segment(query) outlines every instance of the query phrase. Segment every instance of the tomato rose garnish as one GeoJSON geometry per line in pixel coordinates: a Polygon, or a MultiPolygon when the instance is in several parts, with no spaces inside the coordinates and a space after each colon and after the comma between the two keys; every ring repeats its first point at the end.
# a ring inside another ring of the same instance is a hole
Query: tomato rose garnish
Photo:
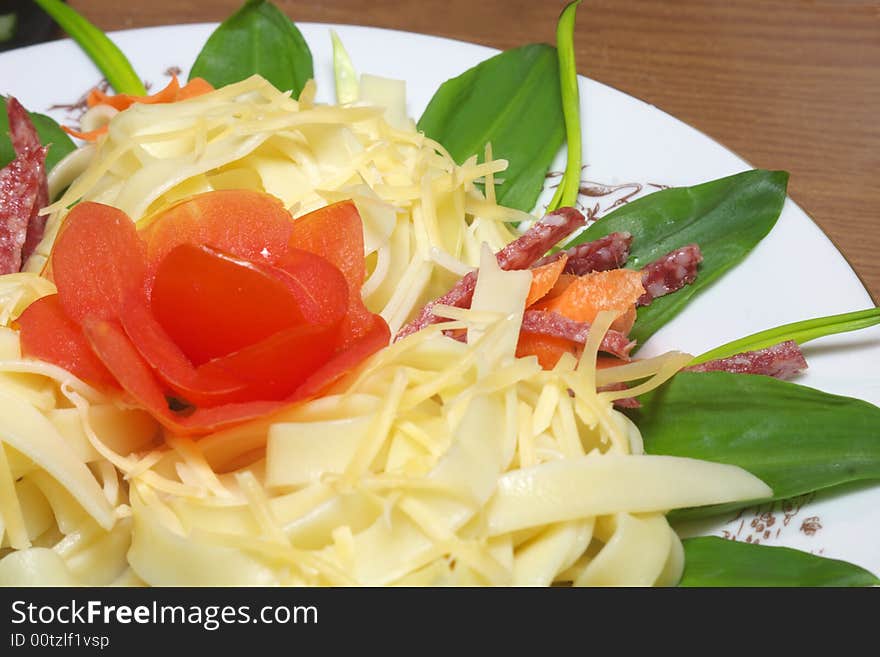
{"type": "Polygon", "coordinates": [[[48,266],[59,292],[32,303],[18,319],[23,355],[55,363],[98,387],[120,387],[171,431],[197,435],[263,415],[295,401],[315,396],[390,341],[388,325],[364,306],[360,293],[365,277],[362,222],[352,201],[337,203],[294,220],[275,197],[251,191],[227,190],[199,195],[170,207],[141,232],[122,211],[106,205],[83,201],[70,212],[59,234],[48,266]]]}

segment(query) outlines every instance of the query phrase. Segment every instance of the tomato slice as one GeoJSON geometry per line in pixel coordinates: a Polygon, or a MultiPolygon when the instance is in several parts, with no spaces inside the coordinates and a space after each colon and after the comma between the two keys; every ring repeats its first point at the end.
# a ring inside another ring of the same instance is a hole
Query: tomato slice
{"type": "Polygon", "coordinates": [[[366,274],[364,254],[363,223],[355,204],[349,200],[335,203],[297,218],[294,222],[290,240],[290,247],[306,250],[321,256],[337,267],[344,275],[349,287],[349,306],[342,331],[341,344],[347,345],[368,334],[373,328],[373,315],[363,304],[361,292],[366,274]]]}
{"type": "Polygon", "coordinates": [[[140,233],[147,244],[148,275],[152,274],[168,253],[183,244],[205,245],[217,251],[250,261],[272,264],[286,252],[293,225],[291,216],[279,199],[268,194],[246,190],[218,190],[197,195],[176,204],[165,210],[140,233]]]}
{"type": "Polygon", "coordinates": [[[233,403],[212,407],[196,409],[192,414],[182,418],[175,418],[168,420],[166,426],[179,435],[189,435],[196,436],[203,435],[246,422],[262,418],[289,405],[288,401],[255,401],[253,402],[233,403]]]}
{"type": "Polygon", "coordinates": [[[39,299],[30,304],[16,321],[20,331],[21,352],[24,356],[41,360],[55,364],[94,386],[101,388],[118,388],[115,379],[92,350],[89,343],[80,326],[70,319],[63,310],[58,294],[54,294],[39,299]]]}
{"type": "Polygon", "coordinates": [[[282,400],[289,396],[316,370],[332,356],[336,346],[337,332],[336,327],[307,324],[294,327],[278,333],[261,342],[224,357],[210,361],[198,368],[200,375],[214,377],[228,375],[246,382],[246,388],[234,397],[234,401],[282,400]]]}
{"type": "Polygon", "coordinates": [[[276,263],[277,270],[274,274],[285,284],[296,299],[305,320],[310,323],[336,327],[343,319],[349,306],[349,290],[346,280],[338,268],[321,256],[300,249],[290,248],[276,263]]]}
{"type": "Polygon", "coordinates": [[[345,349],[341,350],[310,376],[295,393],[294,399],[304,399],[317,396],[359,365],[368,357],[388,345],[391,337],[389,328],[383,317],[374,314],[368,331],[348,345],[345,349]]]}
{"type": "Polygon", "coordinates": [[[306,250],[321,256],[337,267],[344,275],[350,286],[361,287],[365,277],[364,243],[363,238],[363,224],[355,204],[349,200],[335,203],[319,209],[295,219],[289,239],[291,247],[306,250]]]}
{"type": "Polygon", "coordinates": [[[264,340],[276,333],[305,322],[297,299],[283,282],[252,263],[222,254],[202,246],[183,244],[168,253],[157,269],[150,293],[151,310],[159,324],[190,361],[197,366],[215,358],[224,356],[264,340]]]}
{"type": "Polygon", "coordinates": [[[121,319],[123,329],[138,351],[154,371],[155,375],[183,400],[198,406],[209,406],[237,401],[247,384],[243,381],[224,372],[211,375],[200,372],[170,338],[151,313],[144,295],[137,295],[129,299],[124,307],[121,319]]]}
{"type": "Polygon", "coordinates": [[[84,331],[94,351],[133,399],[150,413],[164,426],[178,435],[201,435],[249,420],[261,417],[284,406],[284,402],[268,401],[228,404],[192,411],[189,415],[178,414],[170,410],[167,398],[149,366],[134,347],[122,328],[117,322],[90,318],[84,322],[84,331]]]}
{"type": "Polygon", "coordinates": [[[151,370],[135,348],[118,322],[103,320],[96,318],[87,318],[83,324],[83,330],[93,350],[124,389],[143,407],[163,423],[176,420],[169,407],[164,391],[154,376],[151,370]]]}
{"type": "Polygon", "coordinates": [[[74,207],[68,215],[57,239],[51,255],[52,271],[62,306],[70,319],[80,323],[87,317],[111,320],[117,318],[125,298],[142,285],[144,278],[144,248],[133,223],[125,213],[111,206],[90,202],[83,202],[74,207]]]}

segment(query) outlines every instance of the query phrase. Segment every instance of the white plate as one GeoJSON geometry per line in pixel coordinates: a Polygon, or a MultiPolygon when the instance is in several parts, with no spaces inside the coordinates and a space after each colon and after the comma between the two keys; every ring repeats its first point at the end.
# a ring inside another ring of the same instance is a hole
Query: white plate
{"type": "MultiPolygon", "coordinates": [[[[775,228],[743,263],[693,301],[688,308],[650,340],[642,354],[675,348],[697,353],[761,329],[796,320],[873,307],[870,297],[842,256],[806,214],[789,199],[775,228]]],[[[630,182],[691,185],[751,168],[746,162],[706,136],[652,106],[596,82],[580,78],[587,178],[605,183],[630,182]]],[[[821,494],[786,505],[781,503],[746,512],[733,521],[703,528],[743,540],[784,545],[848,560],[880,573],[880,485],[859,485],[843,493],[821,494]]],[[[439,84],[497,52],[489,48],[434,37],[363,27],[305,24],[299,25],[313,53],[320,101],[334,100],[329,27],[337,30],[359,71],[407,80],[410,115],[418,117],[439,84]]],[[[0,54],[0,93],[16,95],[29,109],[45,111],[54,104],[72,102],[101,78],[100,73],[72,41],[61,41],[0,54]]],[[[880,327],[812,342],[804,348],[811,367],[798,383],[880,404],[880,327]]],[[[112,35],[139,73],[156,88],[165,84],[167,68],[178,65],[185,75],[214,25],[185,25],[118,32],[112,35]]],[[[57,119],[64,120],[64,111],[49,111],[57,119]]]]}

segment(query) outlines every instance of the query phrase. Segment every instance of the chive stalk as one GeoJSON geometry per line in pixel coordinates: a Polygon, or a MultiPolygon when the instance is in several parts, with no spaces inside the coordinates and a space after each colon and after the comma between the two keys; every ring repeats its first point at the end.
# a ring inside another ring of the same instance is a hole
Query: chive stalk
{"type": "Polygon", "coordinates": [[[566,167],[561,181],[548,207],[549,212],[565,206],[573,206],[577,201],[580,185],[581,160],[582,156],[581,147],[580,106],[576,66],[573,42],[576,10],[582,0],[576,0],[567,5],[561,13],[557,27],[557,50],[560,74],[560,87],[567,144],[567,156],[566,167]]]}
{"type": "Polygon", "coordinates": [[[117,93],[144,96],[147,92],[142,81],[135,72],[130,62],[114,42],[101,30],[69,6],[59,0],[34,0],[38,5],[55,20],[58,25],[84,50],[104,75],[108,82],[117,93]]]}

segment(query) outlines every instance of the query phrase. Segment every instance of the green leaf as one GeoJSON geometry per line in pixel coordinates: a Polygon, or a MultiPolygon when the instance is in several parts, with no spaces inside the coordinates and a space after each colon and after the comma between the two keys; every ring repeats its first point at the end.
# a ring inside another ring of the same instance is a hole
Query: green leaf
{"type": "Polygon", "coordinates": [[[238,11],[222,23],[212,34],[199,54],[189,74],[189,78],[202,77],[218,88],[247,78],[258,73],[281,91],[292,91],[294,97],[298,97],[305,85],[314,75],[312,55],[301,33],[287,16],[273,4],[262,0],[248,0],[238,11]]]}
{"type": "MultiPolygon", "coordinates": [[[[42,114],[28,112],[38,133],[41,143],[49,146],[46,161],[46,171],[50,171],[60,159],[77,148],[74,143],[52,118],[42,114]]],[[[0,95],[0,167],[6,166],[16,156],[9,136],[9,126],[6,108],[6,98],[0,95]]]]}
{"type": "Polygon", "coordinates": [[[880,324],[880,307],[865,310],[805,320],[780,326],[750,335],[710,350],[691,361],[690,366],[712,360],[731,356],[747,351],[763,349],[785,341],[794,341],[799,344],[803,344],[811,340],[833,334],[857,330],[880,324]]]}
{"type": "Polygon", "coordinates": [[[580,187],[581,165],[582,161],[579,92],[573,41],[576,10],[582,0],[576,0],[566,6],[560,16],[557,27],[557,47],[561,85],[561,96],[564,118],[567,148],[567,160],[562,179],[547,209],[552,211],[565,206],[574,206],[577,201],[580,187]]]}
{"type": "Polygon", "coordinates": [[[61,0],[35,0],[38,5],[55,20],[58,24],[87,54],[101,71],[109,83],[117,93],[121,93],[142,96],[147,93],[143,83],[124,54],[106,34],[61,0]]]}
{"type": "Polygon", "coordinates": [[[879,585],[880,581],[875,575],[860,567],[844,561],[826,558],[790,548],[732,541],[716,537],[698,537],[684,540],[685,558],[685,568],[679,587],[857,587],[879,585]]]}
{"type": "MultiPolygon", "coordinates": [[[[763,376],[719,372],[703,373],[681,372],[661,388],[640,397],[642,408],[631,411],[630,415],[641,431],[647,453],[688,457],[740,466],[761,479],[773,490],[773,499],[783,499],[845,483],[880,477],[880,408],[862,400],[829,394],[807,387],[763,376]]],[[[756,503],[748,502],[681,510],[670,513],[670,521],[713,515],[756,503]]]]}
{"type": "Polygon", "coordinates": [[[17,24],[17,14],[13,13],[7,13],[3,14],[0,14],[0,43],[11,41],[15,36],[17,24]]]}
{"type": "Polygon", "coordinates": [[[704,258],[695,282],[674,293],[654,300],[650,305],[639,309],[638,318],[630,335],[641,344],[673,317],[699,292],[744,258],[771,229],[779,217],[785,199],[788,173],[780,171],[752,170],[692,187],[663,190],[628,203],[598,221],[572,241],[571,245],[596,239],[615,231],[629,231],[633,236],[633,247],[627,267],[639,268],[675,249],[690,243],[698,243],[704,258]]]}
{"type": "Polygon", "coordinates": [[[544,44],[534,44],[503,52],[481,63],[457,77],[444,82],[433,96],[418,123],[419,130],[442,144],[459,164],[474,154],[482,156],[486,143],[492,143],[493,157],[508,160],[509,168],[498,176],[505,181],[495,189],[498,203],[528,212],[532,210],[543,187],[549,166],[562,145],[564,137],[564,123],[560,92],[559,66],[555,48],[544,44]]]}

